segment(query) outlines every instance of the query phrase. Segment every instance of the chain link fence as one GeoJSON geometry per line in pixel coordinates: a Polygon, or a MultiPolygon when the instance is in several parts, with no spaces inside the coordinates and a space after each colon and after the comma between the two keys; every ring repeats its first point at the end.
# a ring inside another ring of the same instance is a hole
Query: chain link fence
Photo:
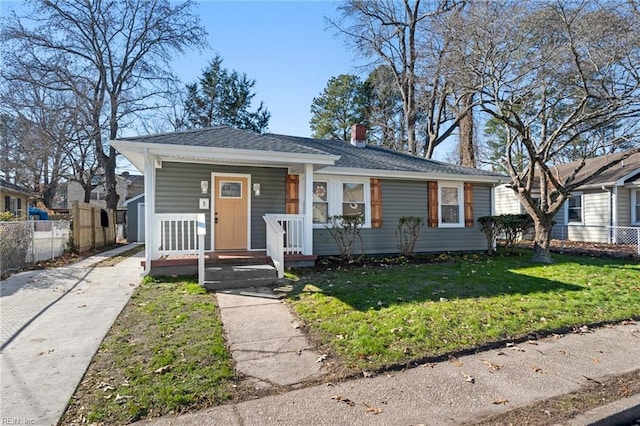
{"type": "Polygon", "coordinates": [[[617,246],[620,252],[626,252],[640,256],[640,227],[600,226],[578,225],[557,225],[553,227],[552,238],[563,241],[594,243],[608,245],[617,246]]]}
{"type": "Polygon", "coordinates": [[[63,254],[67,247],[71,233],[70,221],[66,220],[58,221],[41,220],[43,221],[16,221],[0,222],[0,277],[10,272],[21,269],[30,264],[45,260],[54,259],[63,254]]]}

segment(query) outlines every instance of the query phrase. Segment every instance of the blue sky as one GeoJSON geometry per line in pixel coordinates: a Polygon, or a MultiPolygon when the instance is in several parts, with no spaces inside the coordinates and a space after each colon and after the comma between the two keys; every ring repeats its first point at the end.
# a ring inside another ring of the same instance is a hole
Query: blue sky
{"type": "MultiPolygon", "coordinates": [[[[311,102],[324,88],[330,77],[345,73],[358,73],[358,67],[364,60],[349,52],[343,40],[335,36],[334,31],[326,28],[325,16],[336,16],[336,2],[318,0],[238,1],[202,0],[197,3],[196,11],[208,33],[209,49],[200,53],[192,52],[176,59],[173,65],[174,71],[185,84],[194,82],[217,51],[223,58],[223,66],[246,74],[250,78],[256,80],[254,108],[262,101],[271,113],[269,132],[310,137],[309,119],[311,102]]],[[[21,2],[0,0],[0,14],[5,15],[9,8],[18,7],[21,2]]]]}
{"type": "Polygon", "coordinates": [[[365,60],[350,52],[342,39],[335,36],[333,30],[327,28],[324,16],[336,16],[336,3],[327,1],[220,1],[209,0],[198,3],[198,11],[203,24],[209,33],[210,50],[201,54],[191,54],[175,63],[176,73],[186,82],[192,82],[198,77],[216,51],[224,58],[223,66],[243,72],[256,81],[254,103],[262,100],[271,113],[269,132],[306,136],[310,136],[309,119],[311,102],[324,88],[330,77],[345,73],[358,73],[358,68],[365,60]]]}
{"type": "MultiPolygon", "coordinates": [[[[347,46],[343,38],[336,36],[335,30],[328,28],[325,17],[337,17],[337,2],[325,0],[271,0],[241,1],[200,0],[196,10],[208,32],[209,49],[200,53],[192,52],[176,59],[173,65],[175,72],[184,83],[194,83],[217,51],[223,58],[223,66],[239,71],[256,80],[254,107],[262,100],[271,114],[268,132],[310,137],[310,108],[313,98],[319,95],[331,77],[346,73],[367,75],[361,66],[368,62],[347,46]]],[[[14,1],[1,0],[0,12],[5,13],[8,8],[20,4],[14,1]]]]}

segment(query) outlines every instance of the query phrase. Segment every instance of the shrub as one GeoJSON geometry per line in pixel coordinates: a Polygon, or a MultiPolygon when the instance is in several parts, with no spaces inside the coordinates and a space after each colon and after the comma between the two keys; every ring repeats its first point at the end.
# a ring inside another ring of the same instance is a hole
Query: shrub
{"type": "Polygon", "coordinates": [[[328,218],[328,222],[326,228],[335,241],[341,254],[341,260],[350,262],[359,261],[364,257],[364,243],[360,231],[364,222],[364,217],[361,215],[335,215],[328,218]],[[359,253],[356,258],[356,253],[359,253]]]}
{"type": "Polygon", "coordinates": [[[404,257],[412,258],[415,253],[415,246],[419,237],[421,229],[424,225],[424,220],[422,217],[412,216],[404,216],[399,219],[396,231],[396,236],[398,243],[398,247],[403,255],[404,257]]]}
{"type": "Polygon", "coordinates": [[[493,251],[494,242],[498,235],[502,234],[505,239],[505,246],[515,252],[516,245],[521,241],[524,234],[533,229],[534,223],[532,218],[526,214],[503,214],[495,216],[486,216],[478,218],[481,229],[487,239],[489,249],[489,253],[493,251]]]}

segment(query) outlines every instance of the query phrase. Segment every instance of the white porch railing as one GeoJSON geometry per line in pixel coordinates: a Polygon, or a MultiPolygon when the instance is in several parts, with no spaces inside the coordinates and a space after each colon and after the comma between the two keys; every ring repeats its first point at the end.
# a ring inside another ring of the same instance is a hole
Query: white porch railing
{"type": "Polygon", "coordinates": [[[285,231],[279,222],[271,215],[264,215],[263,218],[266,224],[266,235],[267,255],[270,256],[277,270],[278,278],[284,278],[284,239],[285,231]]]}
{"type": "Polygon", "coordinates": [[[198,214],[155,214],[155,227],[157,234],[159,246],[158,251],[158,256],[175,255],[198,255],[198,241],[197,230],[198,214]]]}
{"type": "Polygon", "coordinates": [[[304,254],[305,233],[304,230],[304,215],[294,214],[267,214],[266,216],[276,221],[285,232],[283,240],[283,249],[285,254],[304,254]]]}

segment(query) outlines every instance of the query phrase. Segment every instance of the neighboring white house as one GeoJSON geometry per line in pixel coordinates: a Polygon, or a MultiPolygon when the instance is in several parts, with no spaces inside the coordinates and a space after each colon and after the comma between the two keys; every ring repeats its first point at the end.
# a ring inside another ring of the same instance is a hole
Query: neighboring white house
{"type": "MultiPolygon", "coordinates": [[[[552,237],[578,241],[611,243],[637,242],[636,232],[629,228],[640,227],[640,153],[636,153],[579,187],[564,204],[554,219],[556,223],[552,237]]],[[[495,214],[516,214],[526,213],[513,190],[506,185],[500,185],[495,190],[495,214]]],[[[604,165],[625,153],[618,153],[588,159],[584,167],[577,175],[575,180],[580,180],[592,174],[604,165]]],[[[556,166],[557,174],[562,181],[576,168],[576,162],[556,166]]]]}

